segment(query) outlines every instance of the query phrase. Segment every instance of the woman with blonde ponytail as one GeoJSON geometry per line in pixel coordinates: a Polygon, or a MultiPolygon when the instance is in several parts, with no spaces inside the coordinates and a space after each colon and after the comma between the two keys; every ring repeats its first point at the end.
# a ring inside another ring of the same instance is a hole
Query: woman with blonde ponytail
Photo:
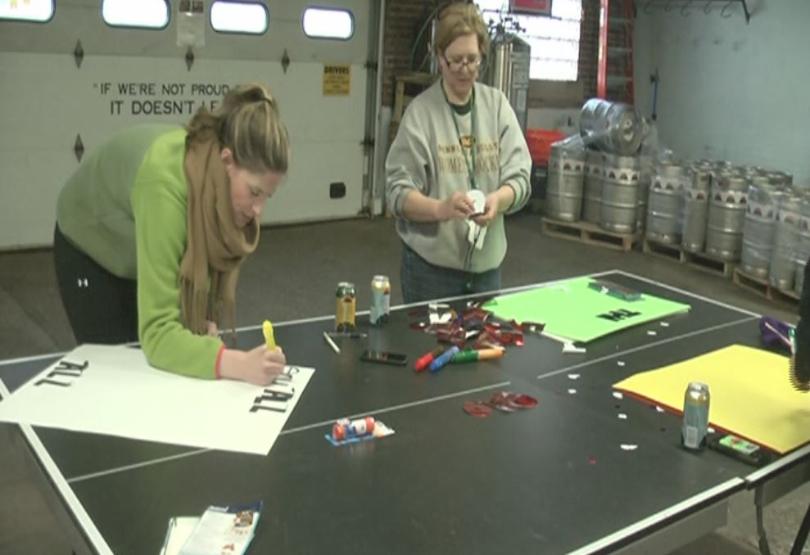
{"type": "Polygon", "coordinates": [[[217,108],[211,111],[201,108],[185,128],[162,124],[145,124],[123,130],[86,156],[59,196],[54,237],[54,256],[61,297],[78,343],[117,343],[139,340],[151,365],[169,371],[202,378],[228,378],[266,385],[282,370],[286,361],[282,349],[259,346],[246,352],[226,347],[219,338],[218,328],[234,329],[235,292],[241,263],[257,247],[260,217],[267,200],[280,185],[289,165],[289,140],[274,99],[262,84],[244,84],[231,89],[217,108]]]}

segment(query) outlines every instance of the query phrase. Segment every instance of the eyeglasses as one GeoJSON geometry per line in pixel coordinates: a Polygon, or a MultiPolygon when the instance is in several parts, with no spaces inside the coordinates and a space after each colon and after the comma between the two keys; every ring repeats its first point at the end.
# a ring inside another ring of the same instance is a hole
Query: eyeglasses
{"type": "Polygon", "coordinates": [[[477,69],[481,64],[482,60],[480,56],[476,55],[469,55],[467,56],[457,56],[450,58],[443,56],[444,59],[449,69],[454,72],[458,72],[466,67],[473,71],[477,69]]]}

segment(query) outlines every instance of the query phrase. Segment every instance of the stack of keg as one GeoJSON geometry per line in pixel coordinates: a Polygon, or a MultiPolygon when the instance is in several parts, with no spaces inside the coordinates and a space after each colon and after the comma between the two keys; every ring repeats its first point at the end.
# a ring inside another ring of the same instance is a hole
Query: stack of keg
{"type": "MultiPolygon", "coordinates": [[[[735,166],[729,162],[702,160],[694,162],[687,167],[677,160],[663,159],[655,165],[649,192],[645,235],[648,240],[665,245],[679,245],[686,252],[707,254],[714,258],[728,262],[741,261],[741,271],[760,279],[767,279],[772,286],[782,290],[801,292],[805,264],[810,257],[810,194],[792,187],[792,175],[781,171],[772,171],[756,166],[735,166]]],[[[643,165],[638,178],[644,180],[643,165]]]]}
{"type": "Polygon", "coordinates": [[[767,170],[751,166],[738,169],[737,176],[744,175],[750,182],[747,194],[747,205],[745,213],[741,259],[741,270],[747,274],[762,279],[767,279],[771,286],[784,291],[794,291],[800,294],[803,286],[804,267],[810,255],[810,199],[805,192],[792,186],[792,176],[784,172],[767,170]]]}
{"type": "Polygon", "coordinates": [[[582,209],[583,185],[585,162],[585,152],[583,148],[576,146],[567,146],[563,140],[552,145],[548,169],[548,178],[546,194],[546,215],[557,220],[571,222],[579,220],[582,209]]]}
{"type": "Polygon", "coordinates": [[[741,261],[742,272],[768,281],[772,287],[801,293],[806,262],[810,256],[810,195],[792,187],[792,175],[781,171],[770,171],[757,166],[735,166],[729,162],[703,160],[688,164],[665,158],[653,163],[652,158],[638,155],[645,130],[632,106],[591,98],[582,108],[580,123],[581,142],[569,139],[553,145],[549,163],[546,214],[555,220],[574,222],[581,219],[613,232],[628,233],[644,229],[646,238],[657,243],[678,246],[688,253],[704,253],[726,262],[741,261]]]}
{"type": "MultiPolygon", "coordinates": [[[[639,161],[636,155],[641,145],[643,130],[639,117],[631,106],[599,99],[591,99],[583,105],[580,121],[580,136],[587,149],[568,154],[561,143],[558,152],[553,144],[549,168],[549,182],[547,191],[546,216],[557,220],[570,221],[582,220],[599,225],[605,229],[621,233],[631,233],[637,228],[640,182],[639,161]]],[[[567,140],[562,143],[576,144],[572,141],[567,140]]]]}

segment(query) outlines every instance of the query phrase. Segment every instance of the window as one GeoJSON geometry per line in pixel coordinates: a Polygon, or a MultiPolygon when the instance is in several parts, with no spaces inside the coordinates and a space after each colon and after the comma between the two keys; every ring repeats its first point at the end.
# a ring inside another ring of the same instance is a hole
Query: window
{"type": "Polygon", "coordinates": [[[220,0],[216,0],[211,7],[210,19],[212,28],[217,31],[228,33],[241,33],[261,35],[268,30],[268,12],[265,4],[254,2],[244,2],[220,0]]]}
{"type": "MultiPolygon", "coordinates": [[[[526,31],[520,33],[521,38],[527,41],[531,48],[531,57],[530,78],[539,80],[576,81],[578,77],[580,27],[582,16],[581,0],[552,0],[552,17],[521,15],[510,16],[526,31]]],[[[509,0],[475,0],[482,11],[485,21],[500,21],[500,16],[508,13],[509,0]]]]}
{"type": "Polygon", "coordinates": [[[166,27],[169,21],[169,8],[166,0],[140,0],[136,2],[129,0],[102,0],[102,18],[110,26],[160,29],[166,27]]]}
{"type": "Polygon", "coordinates": [[[346,40],[353,36],[354,28],[354,20],[350,11],[338,9],[316,8],[308,8],[304,10],[303,21],[303,28],[306,35],[311,38],[341,39],[346,40]]]}
{"type": "Polygon", "coordinates": [[[0,0],[0,19],[40,22],[46,22],[53,16],[54,10],[54,4],[53,0],[0,0]]]}

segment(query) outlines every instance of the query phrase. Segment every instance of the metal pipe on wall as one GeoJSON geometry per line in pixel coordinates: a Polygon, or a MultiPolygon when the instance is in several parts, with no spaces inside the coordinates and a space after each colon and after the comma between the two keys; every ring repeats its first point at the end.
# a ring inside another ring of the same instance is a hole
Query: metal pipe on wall
{"type": "Polygon", "coordinates": [[[508,99],[516,115],[522,130],[526,132],[528,111],[528,95],[531,55],[531,49],[528,43],[513,33],[505,32],[501,27],[497,27],[491,41],[487,64],[483,77],[484,82],[502,91],[508,99]]]}

